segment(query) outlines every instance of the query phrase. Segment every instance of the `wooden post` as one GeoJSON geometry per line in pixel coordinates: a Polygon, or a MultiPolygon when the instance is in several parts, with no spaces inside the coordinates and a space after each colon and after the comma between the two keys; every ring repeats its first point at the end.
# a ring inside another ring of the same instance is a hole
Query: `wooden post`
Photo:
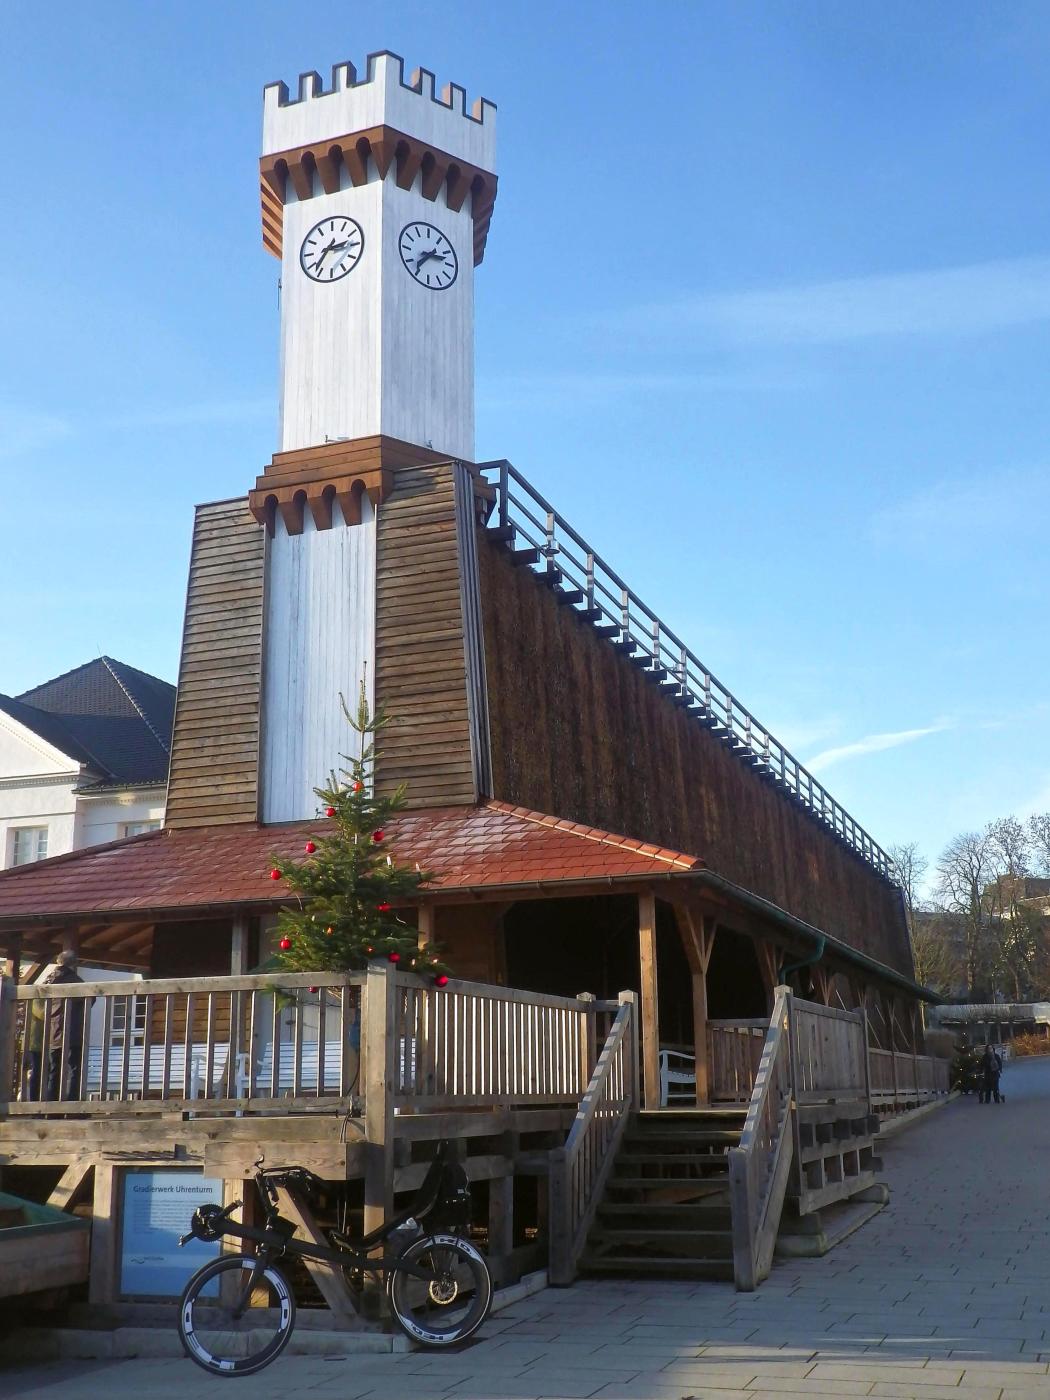
{"type": "Polygon", "coordinates": [[[20,982],[23,945],[23,939],[21,934],[13,934],[9,940],[7,946],[7,957],[8,967],[7,974],[17,986],[20,982]]]}
{"type": "Polygon", "coordinates": [[[779,978],[780,952],[779,946],[765,939],[756,939],[755,944],[756,957],[767,1000],[766,1014],[771,1016],[774,1005],[776,990],[779,978]]]}
{"type": "Polygon", "coordinates": [[[91,1248],[89,1282],[89,1303],[107,1305],[116,1302],[119,1289],[116,1216],[118,1206],[117,1183],[117,1170],[113,1162],[96,1158],[94,1166],[94,1182],[91,1227],[91,1248]]]}
{"type": "MultiPolygon", "coordinates": [[[[598,1052],[596,1044],[596,1013],[592,1007],[581,1012],[580,1056],[581,1097],[586,1090],[597,1063],[598,1052]]],[[[577,993],[577,1000],[593,1004],[596,1000],[594,993],[577,993]]]]}
{"type": "Polygon", "coordinates": [[[92,1168],[91,1161],[78,1158],[66,1167],[60,1179],[51,1192],[47,1204],[61,1210],[69,1210],[75,1202],[75,1198],[92,1168]]]}
{"type": "MultiPolygon", "coordinates": [[[[324,1298],[339,1326],[348,1330],[360,1327],[353,1300],[340,1268],[324,1261],[304,1260],[311,1277],[324,1298]]],[[[296,1223],[296,1236],[320,1248],[331,1248],[330,1243],[325,1233],[319,1228],[306,1204],[294,1193],[282,1188],[278,1194],[281,1209],[285,1216],[296,1223]]]]}
{"type": "Polygon", "coordinates": [[[435,909],[433,905],[421,905],[418,910],[417,919],[417,927],[418,931],[417,944],[419,951],[423,951],[434,941],[435,929],[435,909]]]}
{"type": "Polygon", "coordinates": [[[638,896],[643,1074],[643,1107],[648,1110],[660,1108],[658,974],[656,944],[656,907],[655,895],[649,893],[638,896]]]}
{"type": "Polygon", "coordinates": [[[15,1048],[17,1005],[16,999],[17,983],[10,978],[0,974],[0,1104],[9,1103],[16,1094],[18,1087],[15,1083],[16,1061],[15,1048]]]}
{"type": "Polygon", "coordinates": [[[695,1093],[697,1106],[706,1106],[710,1100],[710,1076],[708,1046],[708,1002],[706,978],[712,954],[717,928],[716,919],[697,913],[687,905],[677,905],[676,914],[691,972],[695,1069],[695,1093]]]}
{"type": "Polygon", "coordinates": [[[366,976],[362,1051],[366,1138],[365,1150],[364,1233],[369,1233],[383,1224],[393,1209],[393,1114],[397,1064],[396,1023],[396,975],[391,967],[369,966],[366,976]]]}
{"type": "Polygon", "coordinates": [[[488,1239],[487,1254],[495,1285],[500,1288],[510,1281],[508,1277],[514,1237],[514,1177],[510,1174],[489,1180],[488,1221],[488,1239]]]}

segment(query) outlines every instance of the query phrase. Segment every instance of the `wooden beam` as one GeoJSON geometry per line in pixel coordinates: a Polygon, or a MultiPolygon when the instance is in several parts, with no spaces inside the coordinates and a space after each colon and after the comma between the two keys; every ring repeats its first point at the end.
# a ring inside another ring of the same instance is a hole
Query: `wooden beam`
{"type": "Polygon", "coordinates": [[[14,1091],[16,1020],[17,1014],[17,1003],[15,997],[18,984],[12,979],[0,974],[0,1105],[10,1103],[14,1091]]]}
{"type": "Polygon", "coordinates": [[[690,966],[692,986],[693,1032],[696,1079],[696,1104],[705,1107],[710,1101],[708,1035],[708,1000],[706,980],[718,926],[715,915],[705,915],[689,904],[675,905],[676,918],[690,966]]]}
{"type": "Polygon", "coordinates": [[[112,1162],[99,1158],[94,1161],[94,1181],[91,1228],[91,1248],[89,1286],[89,1303],[108,1305],[116,1302],[119,1288],[117,1249],[116,1211],[117,1207],[117,1170],[112,1162]]]}
{"type": "Polygon", "coordinates": [[[7,974],[16,985],[21,979],[21,965],[23,949],[23,937],[21,933],[16,933],[9,936],[6,946],[7,968],[7,974]]]}
{"type": "Polygon", "coordinates": [[[638,897],[641,1019],[643,1060],[643,1105],[645,1109],[655,1109],[660,1107],[658,977],[656,941],[656,903],[654,894],[644,893],[638,897]]]}
{"type": "Polygon", "coordinates": [[[767,1012],[771,1014],[775,998],[775,989],[779,982],[780,946],[765,938],[755,940],[755,949],[757,961],[767,1000],[767,1012]]]}
{"type": "Polygon", "coordinates": [[[75,1198],[93,1168],[94,1163],[90,1160],[77,1159],[66,1167],[61,1177],[49,1196],[47,1204],[62,1210],[70,1210],[75,1202],[75,1198]]]}
{"type": "MultiPolygon", "coordinates": [[[[340,1327],[346,1330],[359,1330],[363,1325],[356,1312],[351,1295],[340,1269],[323,1261],[304,1259],[304,1263],[340,1327]]],[[[330,1242],[315,1221],[308,1207],[297,1194],[282,1188],[278,1192],[281,1209],[284,1215],[296,1223],[296,1237],[321,1248],[331,1248],[330,1242]]]]}
{"type": "Polygon", "coordinates": [[[434,942],[435,926],[435,908],[431,903],[419,906],[417,917],[417,927],[418,931],[417,944],[419,951],[424,951],[434,942]]]}

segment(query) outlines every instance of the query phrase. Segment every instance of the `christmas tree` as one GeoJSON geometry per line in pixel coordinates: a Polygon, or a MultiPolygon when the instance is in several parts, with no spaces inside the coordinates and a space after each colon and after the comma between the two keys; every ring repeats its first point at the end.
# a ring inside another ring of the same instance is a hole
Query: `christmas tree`
{"type": "Polygon", "coordinates": [[[387,851],[386,823],[406,804],[404,786],[387,798],[375,795],[373,780],[376,736],[387,722],[381,711],[370,715],[363,684],[356,712],[353,716],[340,696],[344,716],[360,738],[360,757],[342,756],[349,767],[331,773],[327,786],[315,789],[328,825],[327,833],[305,841],[303,862],[273,856],[271,879],[285,881],[290,891],[299,897],[299,907],[284,908],[278,917],[276,966],[287,971],[361,971],[373,960],[386,959],[404,969],[432,975],[440,986],[447,980],[447,970],[434,947],[419,951],[416,930],[399,917],[394,908],[409,901],[429,877],[426,871],[398,865],[387,851]]]}

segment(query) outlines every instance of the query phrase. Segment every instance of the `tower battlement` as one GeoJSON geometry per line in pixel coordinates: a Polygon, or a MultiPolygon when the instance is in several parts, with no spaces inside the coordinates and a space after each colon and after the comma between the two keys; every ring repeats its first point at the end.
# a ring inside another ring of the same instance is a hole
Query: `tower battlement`
{"type": "Polygon", "coordinates": [[[352,62],[334,64],[329,88],[315,70],[300,74],[295,98],[284,81],[264,87],[263,156],[272,156],[297,148],[385,127],[419,140],[483,171],[495,171],[495,104],[481,97],[468,107],[466,89],[450,82],[437,93],[434,73],[418,67],[406,83],[403,58],[384,50],[368,55],[364,76],[360,78],[352,62]]]}

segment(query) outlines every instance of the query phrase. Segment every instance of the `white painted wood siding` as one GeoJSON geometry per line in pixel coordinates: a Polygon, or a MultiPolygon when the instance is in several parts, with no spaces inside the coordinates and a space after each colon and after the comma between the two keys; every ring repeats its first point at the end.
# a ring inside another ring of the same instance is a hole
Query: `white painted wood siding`
{"type": "Polygon", "coordinates": [[[375,516],[366,497],[362,503],[362,524],[346,528],[337,504],[333,504],[333,528],[317,532],[307,509],[303,534],[289,537],[279,517],[268,557],[263,693],[262,821],[275,822],[310,818],[319,810],[314,788],[325,784],[331,771],[342,767],[341,756],[356,753],[356,738],[343,716],[339,695],[353,711],[362,678],[373,705],[375,663],[375,516]]]}
{"type": "Polygon", "coordinates": [[[418,180],[410,191],[397,187],[393,167],[382,182],[374,170],[368,184],[297,202],[291,190],[284,211],[281,323],[281,451],[297,450],[340,438],[356,439],[382,434],[470,461],[474,454],[474,378],[473,227],[469,198],[457,213],[448,208],[442,191],[433,202],[423,199],[418,180]],[[319,221],[340,214],[356,219],[364,234],[364,250],[352,272],[331,283],[317,283],[303,272],[299,259],[304,237],[319,221]],[[442,291],[421,286],[406,270],[397,247],[401,229],[415,219],[438,227],[453,244],[459,264],[456,282],[442,291]]]}

